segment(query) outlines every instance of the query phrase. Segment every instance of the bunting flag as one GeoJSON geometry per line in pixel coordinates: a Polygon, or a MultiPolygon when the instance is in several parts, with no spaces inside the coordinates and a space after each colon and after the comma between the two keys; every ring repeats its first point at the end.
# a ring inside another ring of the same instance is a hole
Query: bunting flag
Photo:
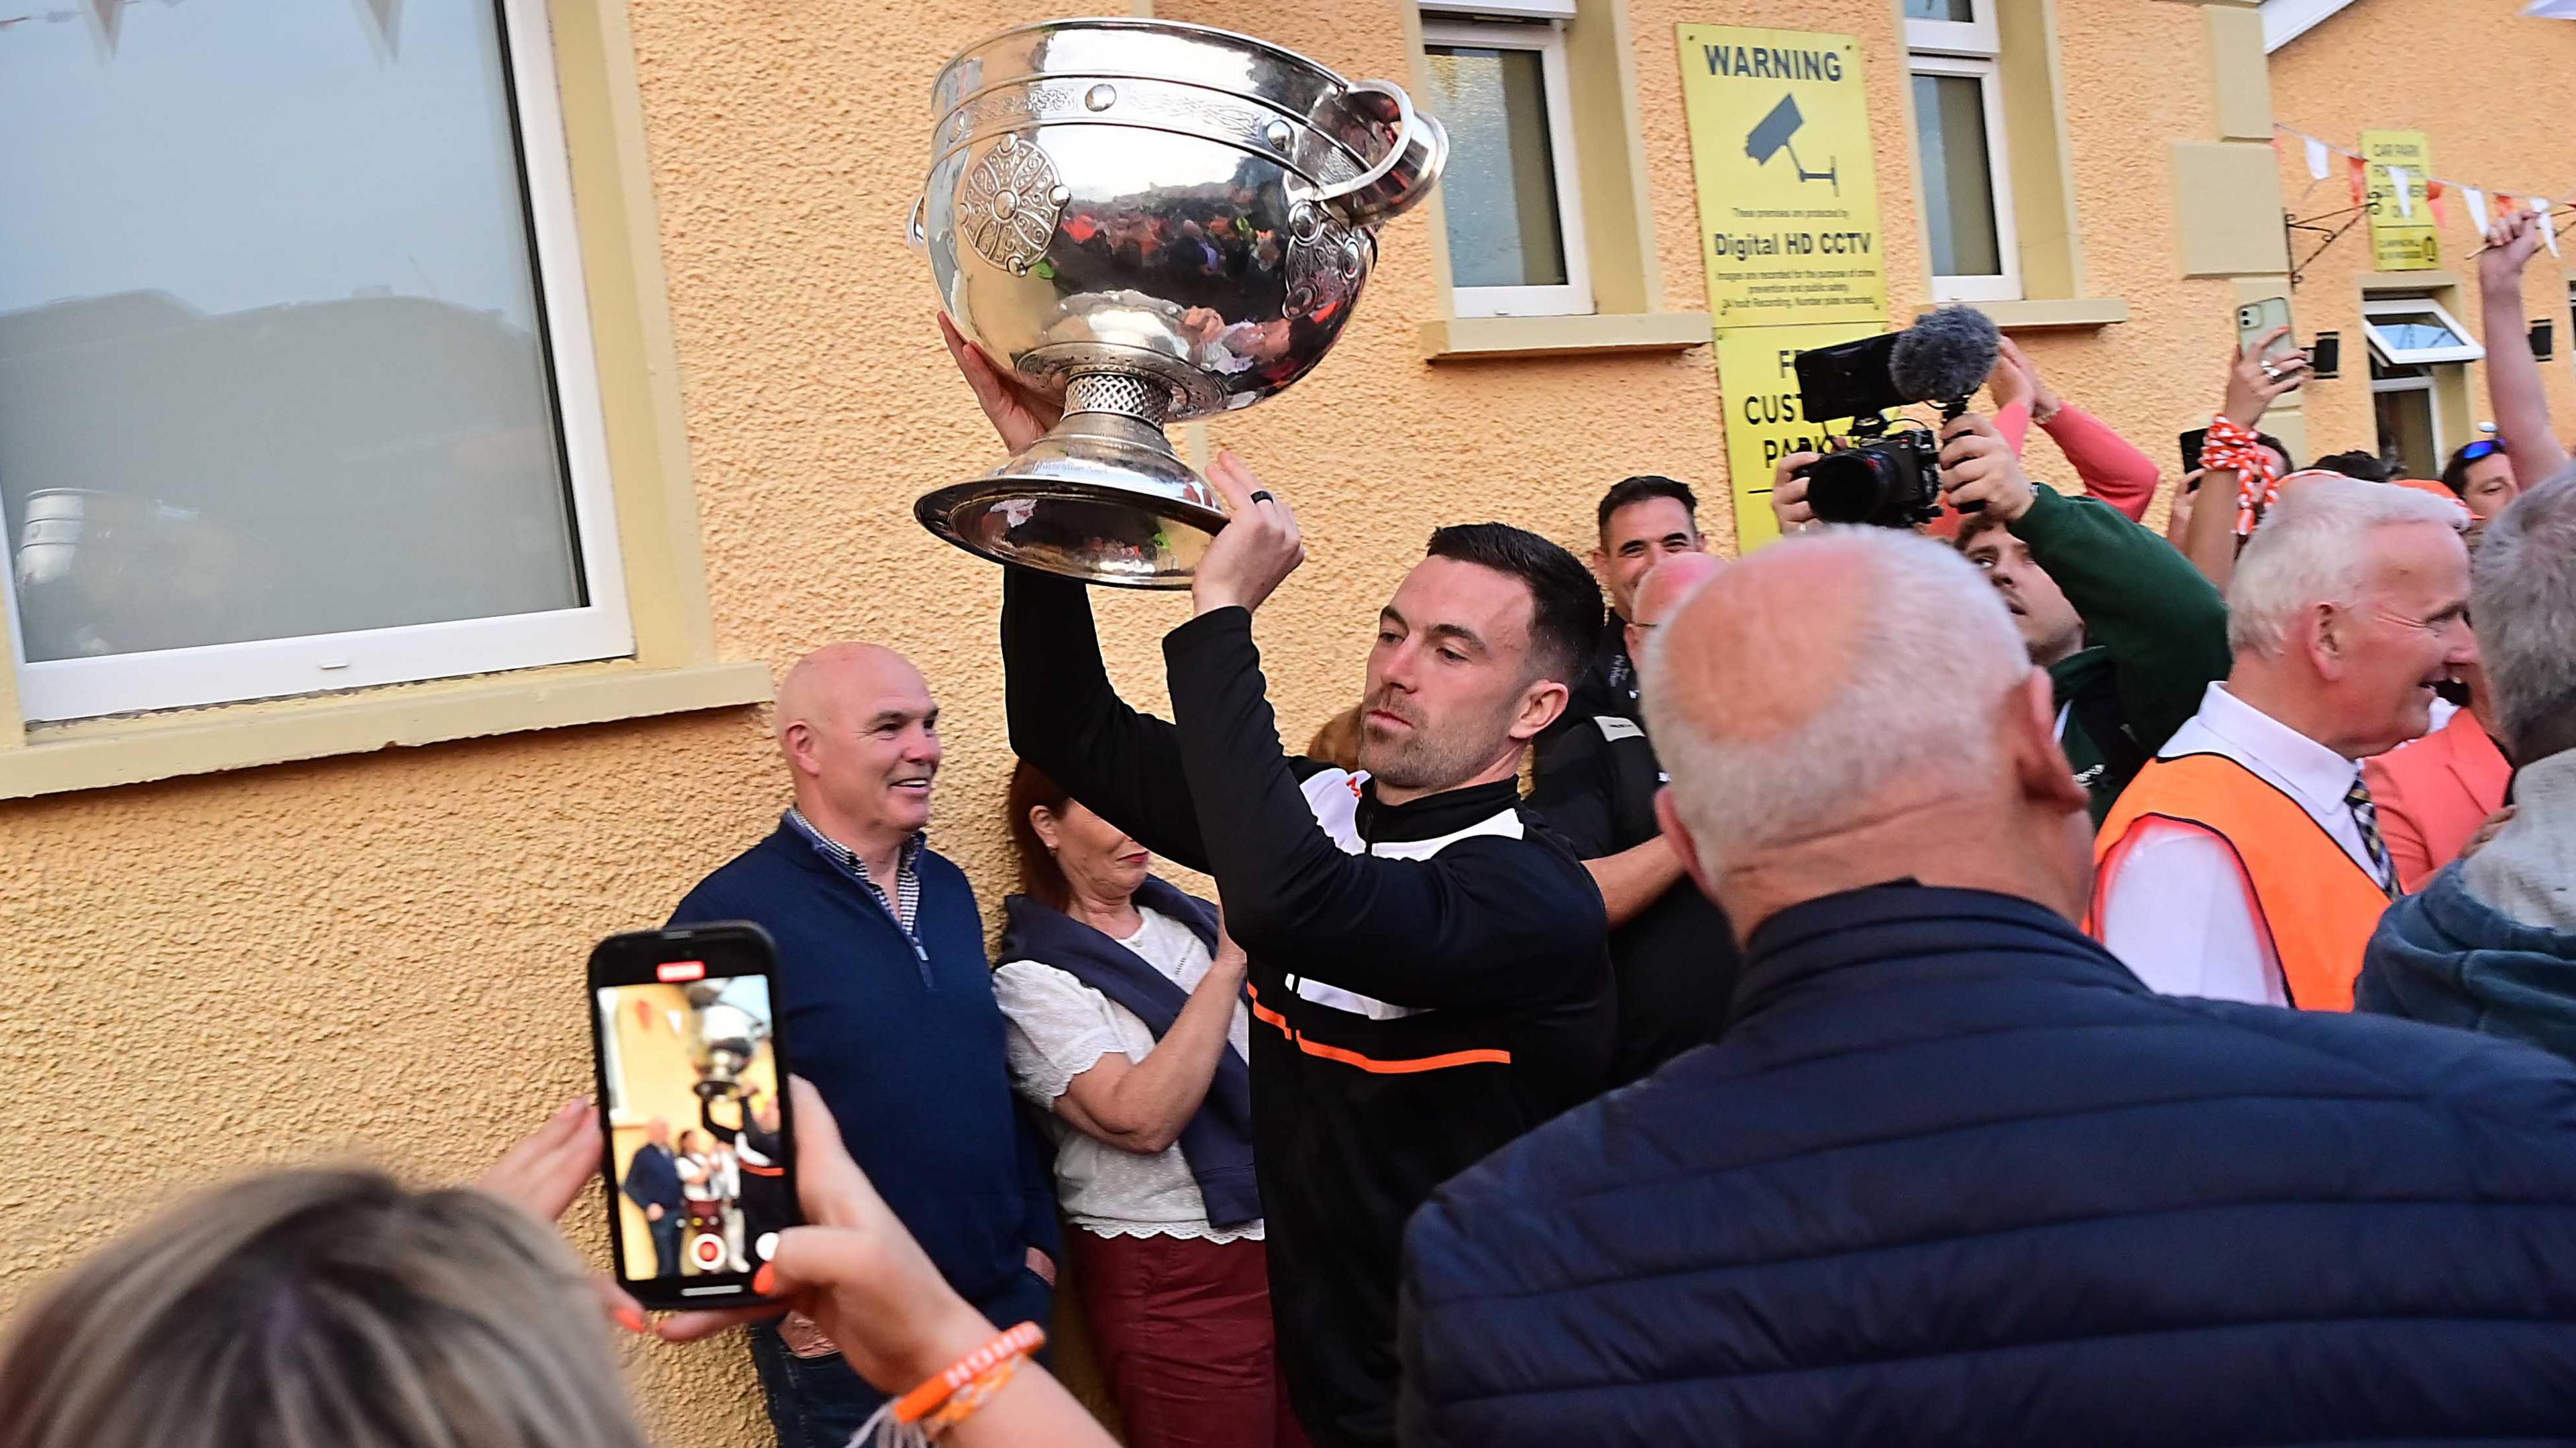
{"type": "Polygon", "coordinates": [[[2552,216],[2552,202],[2536,198],[2531,201],[2532,211],[2541,218],[2541,229],[2546,244],[2554,259],[2562,255],[2555,222],[2552,216]]]}
{"type": "Polygon", "coordinates": [[[391,61],[399,58],[399,23],[403,0],[357,0],[357,5],[367,26],[370,41],[382,61],[391,61]]]}
{"type": "MultiPolygon", "coordinates": [[[[2418,184],[2431,208],[2436,226],[2447,227],[2452,219],[2443,199],[2455,188],[2464,199],[2461,219],[2483,236],[2495,221],[2528,209],[2548,219],[2548,237],[2553,253],[2558,252],[2556,208],[2562,204],[2576,205],[2576,195],[2550,199],[2416,173],[2408,168],[2387,167],[2400,217],[2412,219],[2418,184]]],[[[2291,126],[2276,125],[2275,150],[2282,136],[2300,141],[2311,180],[2328,179],[2337,156],[2342,157],[2355,208],[2369,204],[2369,161],[2356,150],[2334,144],[2291,126]]],[[[2576,0],[2552,0],[2569,6],[2570,18],[2576,18],[2576,0]]]]}
{"type": "Polygon", "coordinates": [[[121,28],[122,10],[127,0],[84,0],[83,10],[90,22],[93,35],[103,54],[112,57],[115,52],[121,28]]]}

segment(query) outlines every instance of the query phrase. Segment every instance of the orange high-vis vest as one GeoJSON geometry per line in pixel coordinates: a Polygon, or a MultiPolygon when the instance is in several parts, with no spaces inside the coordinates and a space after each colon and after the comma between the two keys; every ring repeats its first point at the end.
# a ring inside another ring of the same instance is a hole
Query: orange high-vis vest
{"type": "Polygon", "coordinates": [[[2291,1004],[2304,1009],[2350,1011],[2364,950],[2390,900],[2380,885],[2297,801],[2231,758],[2218,753],[2150,761],[2118,799],[2097,837],[2095,888],[2085,930],[2100,940],[2102,906],[2141,819],[2164,819],[2197,826],[2217,834],[2230,848],[2279,962],[2291,1004]]]}

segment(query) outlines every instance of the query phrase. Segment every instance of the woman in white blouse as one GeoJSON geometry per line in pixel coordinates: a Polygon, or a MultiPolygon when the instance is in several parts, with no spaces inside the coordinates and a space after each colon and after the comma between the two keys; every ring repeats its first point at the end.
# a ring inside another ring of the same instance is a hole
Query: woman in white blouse
{"type": "Polygon", "coordinates": [[[1261,1224],[1251,1168],[1244,953],[1221,933],[1213,908],[1152,877],[1145,849],[1022,761],[1011,778],[1009,821],[1024,893],[1012,897],[994,990],[1009,1024],[1009,1059],[1018,1091],[1048,1112],[1058,1147],[1055,1170],[1074,1279],[1131,1448],[1303,1448],[1276,1371],[1261,1224]]]}

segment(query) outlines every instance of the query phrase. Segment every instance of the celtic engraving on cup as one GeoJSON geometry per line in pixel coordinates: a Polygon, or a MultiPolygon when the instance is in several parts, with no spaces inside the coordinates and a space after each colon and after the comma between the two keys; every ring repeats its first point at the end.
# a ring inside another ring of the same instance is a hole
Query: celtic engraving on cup
{"type": "Polygon", "coordinates": [[[991,263],[1018,276],[1040,261],[1053,241],[1061,211],[1071,195],[1052,163],[1040,147],[1014,133],[1006,134],[972,166],[960,183],[955,206],[958,229],[973,249],[991,263]]]}
{"type": "Polygon", "coordinates": [[[1286,259],[1288,279],[1287,308],[1292,314],[1318,318],[1348,304],[1355,295],[1367,269],[1366,236],[1313,202],[1300,200],[1291,207],[1286,259]]]}

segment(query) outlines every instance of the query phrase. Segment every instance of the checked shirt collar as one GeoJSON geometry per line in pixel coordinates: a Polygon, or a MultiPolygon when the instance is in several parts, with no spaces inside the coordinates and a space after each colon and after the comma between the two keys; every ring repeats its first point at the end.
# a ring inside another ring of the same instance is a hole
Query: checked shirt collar
{"type": "Polygon", "coordinates": [[[820,854],[864,886],[891,913],[902,930],[918,942],[915,927],[921,892],[917,863],[925,844],[925,834],[917,832],[903,842],[898,853],[895,886],[891,900],[883,886],[872,878],[864,861],[852,850],[822,834],[797,808],[791,807],[784,816],[785,823],[797,831],[820,854]]]}

